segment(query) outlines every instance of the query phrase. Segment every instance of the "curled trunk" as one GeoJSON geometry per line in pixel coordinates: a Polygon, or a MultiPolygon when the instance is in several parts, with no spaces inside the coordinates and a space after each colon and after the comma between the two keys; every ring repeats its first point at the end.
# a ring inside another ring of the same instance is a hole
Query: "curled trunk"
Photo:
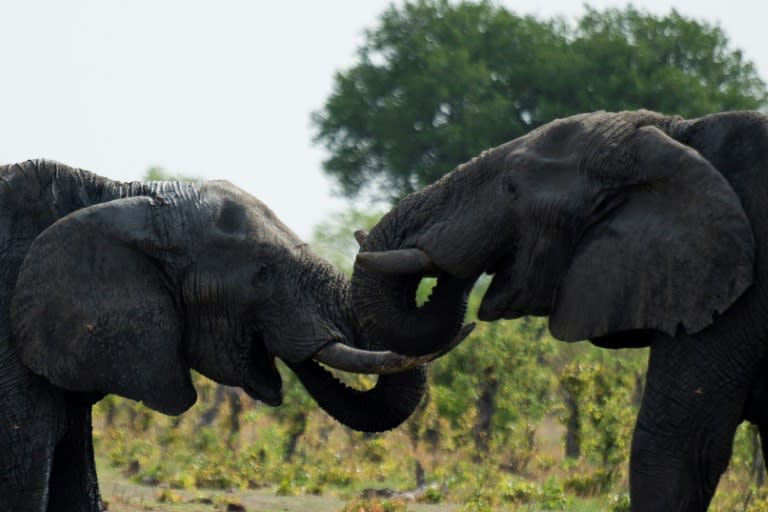
{"type": "Polygon", "coordinates": [[[345,385],[324,368],[312,360],[289,365],[312,397],[324,410],[342,424],[356,430],[366,432],[383,432],[397,427],[410,416],[419,404],[425,392],[426,380],[426,370],[424,366],[396,374],[379,376],[376,385],[370,390],[362,391],[345,385]]]}
{"type": "MultiPolygon", "coordinates": [[[[303,323],[309,326],[326,326],[309,329],[305,335],[306,342],[280,344],[281,348],[302,346],[302,352],[313,352],[311,357],[296,358],[294,354],[278,354],[294,373],[318,405],[339,422],[355,430],[367,432],[381,432],[397,427],[411,415],[420,402],[425,391],[426,371],[423,363],[440,354],[435,354],[428,358],[410,358],[388,351],[369,351],[364,348],[378,344],[371,341],[372,335],[362,330],[351,306],[349,279],[325,262],[307,261],[302,285],[307,292],[304,299],[314,306],[303,311],[309,316],[303,323]],[[347,372],[379,374],[377,384],[371,390],[358,390],[345,385],[324,368],[318,361],[330,367],[347,372]],[[312,346],[326,337],[327,343],[320,347],[312,346]],[[319,339],[315,336],[318,331],[325,334],[319,339]]],[[[389,346],[387,340],[380,340],[379,346],[389,346]]],[[[469,333],[469,329],[461,332],[464,336],[469,333]]]]}
{"type": "MultiPolygon", "coordinates": [[[[356,264],[353,273],[351,291],[353,305],[362,330],[368,338],[374,340],[382,347],[395,352],[411,355],[421,355],[438,351],[453,339],[461,327],[466,310],[467,298],[475,279],[459,279],[443,273],[438,273],[437,283],[426,303],[419,307],[416,302],[416,292],[424,273],[400,275],[377,272],[356,264]]],[[[362,243],[361,251],[377,252],[399,249],[395,244],[389,243],[383,234],[392,220],[385,218],[362,243]]]]}

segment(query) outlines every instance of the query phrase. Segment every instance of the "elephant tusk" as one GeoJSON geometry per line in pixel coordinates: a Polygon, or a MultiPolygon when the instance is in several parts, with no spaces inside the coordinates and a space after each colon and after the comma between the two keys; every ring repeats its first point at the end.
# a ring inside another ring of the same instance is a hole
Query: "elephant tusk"
{"type": "Polygon", "coordinates": [[[457,335],[447,345],[437,352],[419,356],[409,356],[389,351],[370,351],[351,347],[340,342],[331,342],[316,353],[314,359],[319,362],[338,370],[354,373],[386,375],[405,371],[427,363],[445,354],[455,347],[469,335],[474,328],[475,324],[471,323],[462,327],[457,335]]]}
{"type": "Polygon", "coordinates": [[[404,249],[374,252],[361,252],[357,254],[356,263],[367,270],[374,272],[383,274],[398,275],[417,274],[424,275],[436,275],[439,269],[428,255],[420,249],[414,248],[404,249]]]}
{"type": "Polygon", "coordinates": [[[368,237],[368,232],[365,230],[360,229],[355,231],[354,234],[355,239],[361,248],[364,243],[368,237]]]}

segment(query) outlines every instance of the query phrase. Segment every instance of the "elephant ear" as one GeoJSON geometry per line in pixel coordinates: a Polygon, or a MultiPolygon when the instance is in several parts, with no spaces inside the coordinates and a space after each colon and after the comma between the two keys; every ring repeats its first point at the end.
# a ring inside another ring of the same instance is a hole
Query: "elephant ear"
{"type": "Polygon", "coordinates": [[[12,298],[11,325],[16,350],[25,365],[57,386],[73,391],[118,394],[141,402],[155,410],[168,414],[179,414],[195,403],[196,395],[181,349],[182,316],[170,290],[168,280],[156,262],[161,247],[154,222],[161,218],[158,205],[147,196],[116,200],[79,210],[57,221],[35,239],[23,261],[12,298]]]}
{"type": "Polygon", "coordinates": [[[738,196],[721,174],[695,150],[677,142],[655,127],[644,127],[635,131],[616,149],[615,168],[600,170],[605,174],[597,179],[616,194],[616,202],[602,218],[589,228],[578,243],[574,257],[559,286],[550,318],[550,329],[555,337],[570,341],[594,338],[629,330],[654,329],[673,336],[681,332],[696,333],[711,324],[715,315],[727,310],[753,281],[755,246],[752,230],[738,196]]]}

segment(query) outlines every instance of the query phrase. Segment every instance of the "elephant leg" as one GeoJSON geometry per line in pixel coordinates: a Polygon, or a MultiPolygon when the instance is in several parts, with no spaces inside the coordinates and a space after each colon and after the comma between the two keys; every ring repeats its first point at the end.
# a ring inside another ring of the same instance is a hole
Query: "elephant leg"
{"type": "Polygon", "coordinates": [[[49,497],[49,481],[54,453],[54,447],[63,427],[63,411],[55,390],[40,378],[34,376],[18,364],[14,354],[2,350],[0,342],[0,436],[0,501],[3,505],[2,509],[18,512],[45,512],[49,497]]]}
{"type": "Polygon", "coordinates": [[[664,338],[652,344],[645,393],[632,440],[630,468],[630,488],[633,511],[704,511],[711,500],[720,477],[729,463],[735,431],[741,420],[750,382],[754,374],[756,355],[750,363],[749,347],[742,345],[740,350],[735,350],[722,339],[694,339],[679,337],[674,339],[664,338]]]}
{"type": "Polygon", "coordinates": [[[77,398],[72,400],[72,394],[68,395],[67,426],[66,434],[56,444],[50,481],[50,496],[48,508],[49,512],[102,512],[102,502],[98,486],[94,457],[92,440],[91,403],[82,403],[77,398]]]}

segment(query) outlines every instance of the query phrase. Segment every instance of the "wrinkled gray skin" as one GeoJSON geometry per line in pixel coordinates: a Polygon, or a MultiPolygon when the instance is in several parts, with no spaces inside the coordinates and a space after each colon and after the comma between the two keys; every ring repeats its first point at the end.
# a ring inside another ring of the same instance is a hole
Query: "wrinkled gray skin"
{"type": "Polygon", "coordinates": [[[281,404],[281,380],[273,361],[279,356],[297,375],[316,401],[337,420],[357,430],[380,431],[395,427],[410,415],[422,397],[425,379],[423,365],[395,375],[382,375],[374,389],[364,392],[345,387],[313,360],[336,341],[361,348],[370,345],[350,313],[348,279],[317,257],[259,201],[225,181],[200,184],[113,182],[85,171],[46,161],[32,161],[0,168],[0,332],[0,509],[16,511],[101,511],[91,440],[91,405],[109,392],[129,397],[165,414],[181,414],[197,400],[189,373],[192,368],[221,383],[241,387],[254,398],[271,405],[281,404]]]}
{"type": "MultiPolygon", "coordinates": [[[[362,324],[378,327],[377,335],[388,336],[386,319],[403,309],[403,316],[419,315],[410,305],[410,284],[426,273],[469,283],[483,272],[494,275],[478,314],[485,321],[545,314],[554,337],[568,341],[587,339],[603,347],[651,346],[647,383],[632,442],[630,469],[632,511],[705,511],[730,457],[735,429],[745,418],[759,424],[765,447],[768,428],[766,343],[768,338],[768,168],[768,118],[756,112],[721,113],[691,120],[642,111],[615,113],[597,112],[554,121],[520,138],[483,153],[434,184],[404,199],[371,232],[358,257],[352,282],[352,299],[362,324]],[[406,261],[400,249],[415,249],[418,257],[406,261]]],[[[437,344],[447,333],[430,325],[435,320],[427,315],[421,336],[437,344]]],[[[404,344],[412,342],[397,331],[390,335],[404,344]]],[[[429,351],[423,339],[414,352],[429,351]]],[[[454,311],[461,312],[461,298],[455,298],[454,311]]],[[[446,322],[458,326],[459,317],[446,322]]]]}

